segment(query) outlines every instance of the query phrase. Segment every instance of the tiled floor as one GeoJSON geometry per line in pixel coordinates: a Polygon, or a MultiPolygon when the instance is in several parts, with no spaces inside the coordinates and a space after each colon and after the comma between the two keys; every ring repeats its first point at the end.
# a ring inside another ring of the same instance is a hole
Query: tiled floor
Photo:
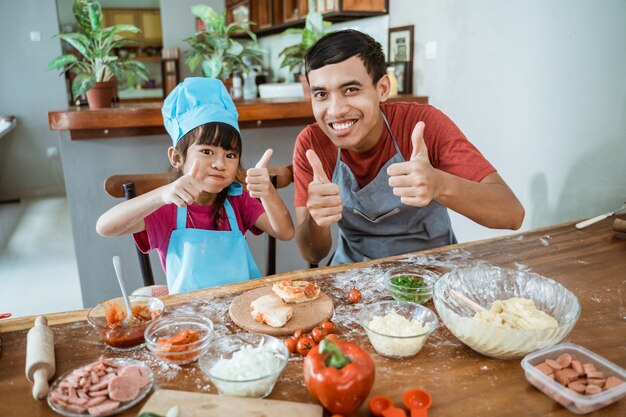
{"type": "Polygon", "coordinates": [[[30,200],[23,200],[20,204],[0,204],[0,220],[3,224],[2,231],[9,231],[10,235],[0,235],[0,313],[10,312],[14,317],[78,309],[83,307],[67,203],[65,197],[30,200]]]}

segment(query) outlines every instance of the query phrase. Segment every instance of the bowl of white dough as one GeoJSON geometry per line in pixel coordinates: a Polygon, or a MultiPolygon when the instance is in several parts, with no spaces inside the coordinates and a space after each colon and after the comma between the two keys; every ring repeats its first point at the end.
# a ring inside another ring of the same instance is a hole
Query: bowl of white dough
{"type": "Polygon", "coordinates": [[[434,284],[433,297],[435,306],[444,325],[461,341],[474,350],[487,356],[503,359],[518,358],[531,352],[551,346],[561,341],[572,330],[580,315],[580,305],[576,296],[564,286],[549,278],[526,271],[505,269],[489,266],[483,266],[455,270],[444,275],[434,284]],[[455,292],[483,307],[485,311],[477,312],[460,299],[455,298],[455,292]]]}

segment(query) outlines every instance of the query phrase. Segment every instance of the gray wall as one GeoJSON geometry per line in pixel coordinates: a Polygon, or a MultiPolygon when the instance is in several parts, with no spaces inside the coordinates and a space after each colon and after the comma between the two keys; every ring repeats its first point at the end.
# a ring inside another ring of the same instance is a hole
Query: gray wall
{"type": "Polygon", "coordinates": [[[3,33],[0,39],[0,115],[14,114],[18,120],[17,128],[0,139],[0,200],[48,195],[62,195],[64,191],[63,175],[59,158],[51,159],[47,157],[47,148],[58,146],[58,135],[49,130],[47,113],[51,110],[67,108],[65,89],[65,78],[59,76],[57,72],[45,71],[48,62],[61,53],[60,42],[50,37],[58,32],[55,0],[26,0],[16,2],[8,1],[0,1],[0,25],[3,33]],[[30,42],[30,31],[40,32],[41,42],[30,42]]]}
{"type": "MultiPolygon", "coordinates": [[[[546,0],[506,1],[484,0],[459,1],[445,0],[434,1],[416,0],[410,8],[404,0],[390,0],[390,27],[415,24],[415,93],[429,96],[431,102],[451,117],[496,167],[521,200],[527,212],[523,230],[597,215],[619,207],[626,199],[626,52],[626,3],[622,0],[546,0]],[[436,60],[425,60],[424,49],[428,41],[437,41],[438,47],[436,60]]],[[[506,233],[483,228],[453,212],[453,223],[460,240],[467,241],[506,233]]]]}

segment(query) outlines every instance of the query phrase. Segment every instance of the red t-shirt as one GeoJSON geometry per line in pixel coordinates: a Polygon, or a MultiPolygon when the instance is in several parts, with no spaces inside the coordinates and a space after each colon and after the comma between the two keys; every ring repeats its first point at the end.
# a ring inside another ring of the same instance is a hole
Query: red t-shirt
{"type": "MultiPolygon", "coordinates": [[[[424,138],[428,151],[430,161],[433,167],[468,180],[479,181],[496,170],[468,140],[458,127],[442,112],[430,105],[404,102],[380,104],[381,109],[388,121],[399,148],[405,160],[409,160],[412,152],[411,134],[416,123],[423,120],[425,124],[424,138]]],[[[298,136],[295,145],[293,161],[295,190],[294,206],[298,207],[306,205],[308,187],[314,175],[305,154],[308,149],[313,149],[320,159],[327,176],[331,179],[337,160],[337,148],[316,123],[307,126],[298,136]]],[[[349,166],[361,188],[375,178],[383,166],[396,152],[391,135],[385,126],[377,144],[370,150],[360,153],[342,149],[342,161],[349,166]]]]}
{"type": "MultiPolygon", "coordinates": [[[[176,229],[177,205],[169,204],[161,207],[144,219],[146,227],[144,231],[133,234],[137,246],[144,254],[153,249],[157,249],[164,272],[166,269],[166,257],[172,231],[176,229]]],[[[249,230],[257,236],[263,232],[254,226],[259,216],[265,212],[261,203],[244,191],[240,196],[227,197],[232,206],[241,233],[244,234],[249,230]]],[[[187,228],[213,230],[213,206],[190,205],[187,209],[187,228]]],[[[226,231],[231,230],[226,215],[225,208],[221,208],[218,230],[226,231]]]]}

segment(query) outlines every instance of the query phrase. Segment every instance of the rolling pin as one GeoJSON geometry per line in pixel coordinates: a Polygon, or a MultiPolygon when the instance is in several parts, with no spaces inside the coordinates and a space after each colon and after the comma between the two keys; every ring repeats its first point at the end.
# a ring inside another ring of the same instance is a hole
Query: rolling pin
{"type": "Polygon", "coordinates": [[[26,367],[25,369],[27,378],[33,383],[33,388],[32,393],[34,399],[39,400],[46,398],[49,388],[48,381],[54,375],[55,371],[54,338],[53,332],[47,325],[47,320],[43,315],[36,318],[34,326],[28,331],[27,338],[26,367]]]}

